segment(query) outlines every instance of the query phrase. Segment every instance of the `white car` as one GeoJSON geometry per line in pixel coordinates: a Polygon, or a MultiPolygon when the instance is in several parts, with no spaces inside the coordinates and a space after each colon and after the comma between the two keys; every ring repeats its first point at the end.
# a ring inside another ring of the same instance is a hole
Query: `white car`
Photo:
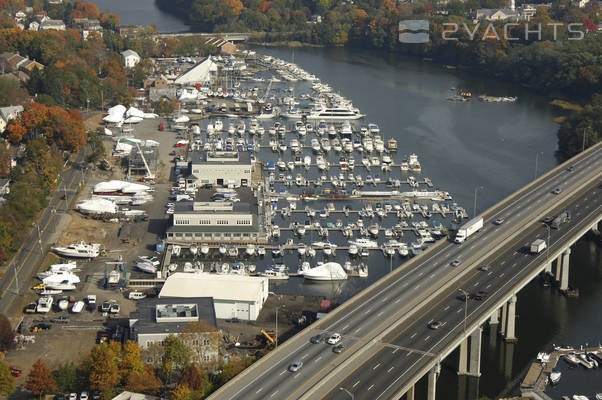
{"type": "Polygon", "coordinates": [[[332,345],[336,344],[341,341],[342,338],[340,334],[336,333],[332,334],[327,340],[327,343],[332,345]]]}
{"type": "Polygon", "coordinates": [[[81,392],[80,395],[80,400],[88,400],[88,396],[87,392],[81,392]]]}

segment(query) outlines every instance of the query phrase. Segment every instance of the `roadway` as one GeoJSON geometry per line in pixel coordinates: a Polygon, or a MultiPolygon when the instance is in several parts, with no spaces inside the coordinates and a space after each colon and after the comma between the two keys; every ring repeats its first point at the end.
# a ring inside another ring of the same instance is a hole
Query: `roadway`
{"type": "MultiPolygon", "coordinates": [[[[211,399],[275,399],[320,398],[325,395],[329,398],[344,398],[349,395],[341,391],[329,392],[342,385],[357,394],[356,398],[387,398],[421,363],[432,361],[432,355],[421,353],[425,345],[435,353],[436,347],[463,316],[455,299],[458,285],[469,288],[473,278],[483,275],[478,273],[475,267],[507,242],[513,240],[523,232],[528,231],[531,224],[559,203],[570,201],[583,182],[599,181],[602,162],[602,145],[593,150],[576,158],[572,163],[576,168],[571,173],[562,166],[541,177],[537,185],[528,188],[517,196],[486,212],[484,228],[462,245],[441,241],[413,261],[407,263],[368,289],[351,299],[325,319],[304,330],[212,395],[211,399]],[[347,348],[340,354],[332,353],[332,347],[324,344],[312,345],[308,339],[320,332],[342,334],[347,348]],[[445,325],[439,330],[424,334],[427,321],[440,318],[445,325]],[[305,364],[300,371],[293,373],[287,371],[289,364],[299,360],[305,364]],[[498,227],[491,222],[500,217],[507,221],[498,227]],[[457,268],[448,264],[455,259],[463,261],[457,268]],[[550,192],[558,186],[563,192],[556,196],[550,192]],[[413,326],[419,327],[423,334],[410,331],[413,326]],[[394,376],[393,387],[386,383],[394,376]],[[404,363],[396,364],[398,359],[404,359],[404,363]],[[383,337],[392,344],[381,342],[383,337]],[[451,297],[449,305],[444,300],[451,297]]],[[[496,280],[501,278],[493,273],[480,280],[475,288],[493,288],[496,280]]],[[[518,261],[505,261],[518,265],[518,261]]],[[[525,257],[521,253],[512,256],[525,257]]]]}
{"type": "Polygon", "coordinates": [[[46,247],[56,228],[57,213],[70,211],[80,183],[84,174],[82,163],[85,155],[85,150],[81,149],[77,154],[74,162],[60,174],[62,182],[52,194],[48,205],[38,220],[39,234],[35,223],[30,236],[23,244],[18,252],[13,258],[6,272],[5,277],[0,283],[0,313],[9,315],[13,311],[11,307],[17,298],[21,298],[30,289],[31,277],[38,267],[42,255],[45,255],[46,247]]]}

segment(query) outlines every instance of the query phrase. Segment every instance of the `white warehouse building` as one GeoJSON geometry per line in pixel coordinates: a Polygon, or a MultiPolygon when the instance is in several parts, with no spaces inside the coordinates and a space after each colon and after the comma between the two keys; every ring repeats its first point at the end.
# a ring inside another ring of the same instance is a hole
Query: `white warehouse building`
{"type": "Polygon", "coordinates": [[[159,298],[177,297],[182,298],[212,297],[215,309],[215,316],[220,319],[237,318],[244,320],[256,320],[268,296],[269,288],[268,279],[263,277],[253,277],[227,274],[221,275],[205,273],[174,273],[167,278],[160,292],[159,298]]]}
{"type": "Polygon", "coordinates": [[[252,164],[249,152],[226,151],[196,151],[190,153],[189,160],[189,176],[186,178],[188,187],[198,187],[207,184],[222,186],[246,186],[251,182],[252,170],[253,164],[252,164]]]}

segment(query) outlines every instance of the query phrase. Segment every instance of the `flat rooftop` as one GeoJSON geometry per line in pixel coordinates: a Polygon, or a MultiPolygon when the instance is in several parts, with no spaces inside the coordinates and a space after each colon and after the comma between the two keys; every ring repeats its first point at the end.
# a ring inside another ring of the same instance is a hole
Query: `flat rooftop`
{"type": "Polygon", "coordinates": [[[242,276],[227,274],[222,275],[206,273],[174,273],[168,277],[163,286],[159,296],[161,300],[173,301],[173,297],[169,297],[176,295],[180,298],[193,297],[200,295],[212,297],[216,301],[244,301],[253,303],[259,299],[262,292],[267,296],[268,286],[268,282],[267,278],[258,277],[242,276]]]}
{"type": "Polygon", "coordinates": [[[251,165],[251,161],[250,152],[246,151],[245,152],[231,151],[204,151],[201,150],[197,151],[189,152],[189,160],[192,164],[199,165],[197,164],[212,165],[251,165]]]}

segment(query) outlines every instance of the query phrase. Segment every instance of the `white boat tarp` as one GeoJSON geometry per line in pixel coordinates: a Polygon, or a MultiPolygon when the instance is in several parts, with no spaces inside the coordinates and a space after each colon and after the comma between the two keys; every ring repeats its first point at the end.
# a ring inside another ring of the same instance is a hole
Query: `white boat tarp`
{"type": "Polygon", "coordinates": [[[116,124],[121,123],[123,120],[123,116],[120,115],[110,114],[103,118],[103,121],[116,124]]]}
{"type": "Polygon", "coordinates": [[[143,115],[142,117],[146,119],[153,119],[158,117],[158,114],[152,113],[143,113],[143,115]]]}
{"type": "Polygon", "coordinates": [[[347,274],[341,265],[341,264],[334,262],[329,262],[303,272],[304,279],[315,280],[329,281],[334,280],[347,280],[347,274]]]}
{"type": "Polygon", "coordinates": [[[106,199],[96,198],[82,201],[77,204],[76,207],[80,212],[87,214],[96,214],[109,213],[113,214],[117,212],[117,207],[114,202],[106,199]]]}
{"type": "Polygon", "coordinates": [[[113,135],[112,131],[106,128],[104,128],[104,134],[108,136],[112,136],[113,135]]]}
{"type": "Polygon", "coordinates": [[[173,118],[173,122],[178,123],[185,123],[190,121],[190,118],[185,115],[180,115],[178,116],[173,118]]]}
{"type": "Polygon", "coordinates": [[[133,148],[134,147],[130,144],[126,143],[119,141],[121,142],[116,143],[115,148],[115,152],[121,153],[124,154],[130,154],[133,148]]]}
{"type": "Polygon", "coordinates": [[[133,193],[144,192],[149,191],[150,187],[146,185],[117,180],[112,180],[110,181],[101,182],[95,185],[93,189],[94,193],[103,192],[116,192],[133,193]]]}
{"type": "Polygon", "coordinates": [[[139,122],[143,121],[143,117],[131,116],[124,120],[124,123],[131,124],[139,123],[139,122]]]}
{"type": "Polygon", "coordinates": [[[135,117],[144,118],[144,114],[145,114],[143,111],[138,109],[134,107],[130,107],[126,112],[126,116],[131,117],[135,117]]]}
{"type": "Polygon", "coordinates": [[[123,117],[126,111],[126,107],[122,105],[117,105],[113,107],[112,107],[107,110],[107,114],[110,115],[119,115],[117,116],[123,117]]]}
{"type": "Polygon", "coordinates": [[[187,71],[179,75],[174,81],[175,84],[183,85],[194,84],[198,83],[202,84],[210,82],[212,74],[217,72],[217,64],[209,57],[203,61],[197,64],[187,71]]]}
{"type": "Polygon", "coordinates": [[[160,145],[160,143],[159,142],[154,140],[149,139],[144,141],[144,146],[147,147],[156,147],[160,145]]]}

